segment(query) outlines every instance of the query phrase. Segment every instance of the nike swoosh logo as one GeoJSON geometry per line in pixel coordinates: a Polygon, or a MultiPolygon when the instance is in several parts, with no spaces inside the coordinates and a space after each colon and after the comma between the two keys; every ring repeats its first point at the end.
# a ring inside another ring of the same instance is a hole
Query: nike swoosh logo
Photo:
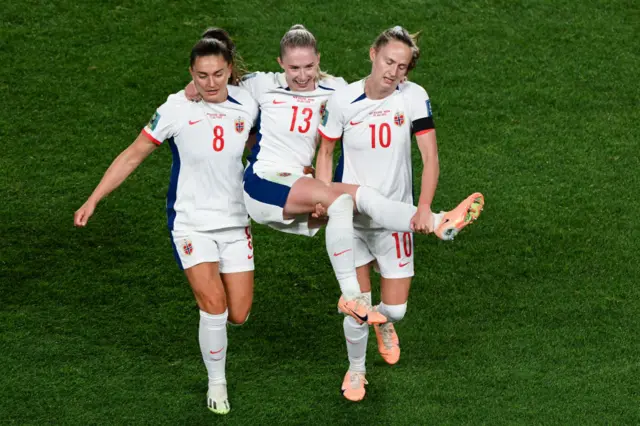
{"type": "Polygon", "coordinates": [[[335,251],[333,255],[335,257],[336,257],[341,255],[352,250],[353,249],[349,249],[336,253],[335,251]]]}
{"type": "Polygon", "coordinates": [[[410,263],[412,262],[407,262],[405,263],[399,263],[399,267],[402,268],[406,266],[410,263]]]}
{"type": "Polygon", "coordinates": [[[278,104],[283,104],[287,102],[285,101],[279,101],[273,100],[273,104],[277,105],[278,104]]]}
{"type": "Polygon", "coordinates": [[[200,120],[192,121],[190,119],[189,124],[189,125],[193,125],[198,123],[203,120],[201,118],[200,120]]]}
{"type": "Polygon", "coordinates": [[[354,311],[350,309],[349,309],[353,314],[354,315],[362,321],[365,322],[367,322],[368,318],[368,314],[367,313],[364,317],[362,316],[361,316],[354,311]]]}
{"type": "Polygon", "coordinates": [[[252,259],[253,257],[253,255],[249,255],[248,254],[247,259],[252,259]]]}
{"type": "Polygon", "coordinates": [[[350,120],[350,125],[355,126],[362,123],[362,121],[357,122],[351,121],[350,120]]]}
{"type": "Polygon", "coordinates": [[[220,353],[224,348],[223,346],[222,348],[217,351],[210,350],[210,354],[212,354],[212,355],[220,353]]]}

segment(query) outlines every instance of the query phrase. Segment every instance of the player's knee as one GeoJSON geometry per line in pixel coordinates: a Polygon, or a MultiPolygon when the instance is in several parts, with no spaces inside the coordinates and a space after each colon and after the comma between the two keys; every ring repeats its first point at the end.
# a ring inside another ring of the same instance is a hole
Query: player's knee
{"type": "Polygon", "coordinates": [[[250,314],[250,310],[245,310],[241,312],[236,310],[235,311],[231,311],[229,312],[228,321],[229,324],[237,326],[243,325],[248,319],[250,314]]]}
{"type": "Polygon", "coordinates": [[[205,293],[195,293],[197,303],[200,309],[201,310],[209,314],[219,314],[225,311],[227,308],[226,296],[225,296],[224,292],[219,293],[217,292],[209,292],[205,293]]]}
{"type": "Polygon", "coordinates": [[[346,212],[352,212],[353,208],[353,198],[348,194],[341,194],[328,206],[327,212],[329,216],[346,212]]]}
{"type": "Polygon", "coordinates": [[[384,304],[383,314],[386,316],[389,322],[397,322],[403,319],[406,313],[407,307],[407,303],[395,305],[390,305],[384,304]]]}

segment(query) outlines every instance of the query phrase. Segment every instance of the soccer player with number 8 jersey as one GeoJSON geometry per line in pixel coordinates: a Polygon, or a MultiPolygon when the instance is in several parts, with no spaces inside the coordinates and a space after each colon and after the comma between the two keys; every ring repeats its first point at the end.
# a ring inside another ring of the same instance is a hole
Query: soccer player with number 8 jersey
{"type": "Polygon", "coordinates": [[[242,198],[243,153],[250,131],[258,120],[258,106],[247,91],[235,85],[239,80],[234,44],[227,33],[220,29],[209,29],[191,51],[190,72],[203,102],[189,103],[182,92],[169,96],[131,146],[116,158],[88,200],[75,214],[75,226],[85,226],[99,201],[119,186],[149,154],[167,139],[173,155],[173,160],[166,207],[175,258],[188,279],[200,310],[199,341],[202,355],[208,374],[207,407],[215,413],[226,414],[231,410],[227,394],[225,370],[227,347],[227,323],[243,324],[249,316],[253,295],[254,256],[249,218],[242,198]]]}
{"type": "MultiPolygon", "coordinates": [[[[395,207],[396,221],[382,221],[362,215],[354,218],[354,251],[358,280],[362,291],[371,302],[370,268],[375,265],[381,275],[381,302],[375,309],[387,318],[389,322],[374,325],[378,341],[379,352],[387,363],[396,364],[400,355],[399,340],[393,324],[405,316],[411,279],[414,274],[413,231],[422,233],[435,232],[441,239],[452,239],[458,231],[478,217],[484,203],[483,196],[478,193],[472,194],[455,209],[447,213],[433,214],[430,209],[439,174],[439,166],[434,124],[428,95],[422,87],[406,80],[407,75],[415,66],[420,53],[415,40],[403,27],[395,27],[383,32],[375,41],[370,50],[372,70],[368,77],[337,90],[327,104],[319,130],[322,140],[316,164],[318,178],[329,183],[332,175],[332,154],[337,140],[342,139],[342,153],[335,174],[333,186],[361,185],[355,197],[358,208],[377,197],[363,197],[376,190],[379,196],[398,202],[395,207]],[[421,183],[421,191],[417,208],[413,206],[413,192],[411,150],[412,135],[415,135],[424,166],[421,183]]],[[[369,328],[347,316],[343,323],[350,365],[342,384],[343,395],[349,400],[358,401],[365,396],[365,359],[369,328]]],[[[385,209],[385,203],[375,203],[378,209],[385,209]]]]}

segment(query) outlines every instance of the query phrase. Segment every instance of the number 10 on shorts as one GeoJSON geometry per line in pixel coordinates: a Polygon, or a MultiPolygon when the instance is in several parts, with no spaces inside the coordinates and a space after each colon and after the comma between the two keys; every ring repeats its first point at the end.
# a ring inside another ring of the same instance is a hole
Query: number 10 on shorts
{"type": "Polygon", "coordinates": [[[412,253],[412,235],[410,232],[400,233],[396,232],[391,234],[394,238],[396,243],[396,250],[397,258],[400,259],[402,258],[402,249],[404,249],[404,253],[406,257],[410,257],[412,253]],[[402,238],[402,244],[400,243],[402,238]]]}

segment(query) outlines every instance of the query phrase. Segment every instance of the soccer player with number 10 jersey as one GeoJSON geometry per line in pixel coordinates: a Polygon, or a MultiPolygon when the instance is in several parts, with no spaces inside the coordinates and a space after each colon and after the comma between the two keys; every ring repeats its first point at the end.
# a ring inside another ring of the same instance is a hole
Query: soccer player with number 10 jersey
{"type": "MultiPolygon", "coordinates": [[[[414,274],[413,231],[424,233],[435,232],[441,239],[452,239],[458,231],[478,217],[484,203],[483,194],[473,193],[455,209],[446,213],[432,214],[431,206],[438,180],[439,166],[434,122],[428,95],[422,87],[406,80],[407,75],[416,65],[419,54],[415,36],[410,35],[404,28],[398,26],[385,31],[377,37],[370,50],[372,68],[370,76],[335,91],[329,100],[318,131],[323,136],[316,164],[318,178],[328,184],[332,179],[332,154],[337,140],[342,139],[342,153],[335,174],[333,186],[340,188],[355,184],[361,186],[356,195],[356,205],[364,210],[371,201],[376,204],[370,208],[384,209],[390,204],[375,202],[382,197],[398,202],[392,206],[395,215],[381,215],[394,220],[377,221],[375,217],[359,216],[354,218],[354,250],[357,275],[361,290],[371,302],[370,270],[374,265],[381,275],[381,303],[374,308],[388,319],[387,323],[374,325],[380,354],[388,364],[395,364],[400,358],[399,340],[393,324],[403,318],[406,311],[411,278],[414,274]],[[413,206],[411,147],[412,135],[415,135],[424,166],[421,182],[421,191],[417,208],[413,206]]],[[[365,359],[369,328],[347,316],[343,324],[350,366],[343,380],[342,391],[347,400],[360,401],[365,396],[365,359]]]]}

